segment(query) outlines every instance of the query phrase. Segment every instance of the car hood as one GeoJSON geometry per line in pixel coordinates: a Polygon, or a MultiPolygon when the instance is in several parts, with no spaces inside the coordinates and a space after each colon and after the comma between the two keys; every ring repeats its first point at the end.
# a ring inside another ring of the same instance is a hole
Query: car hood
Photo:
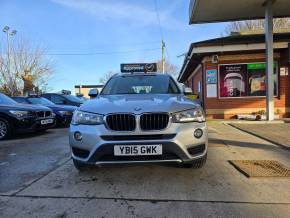
{"type": "Polygon", "coordinates": [[[150,95],[134,94],[132,95],[102,95],[92,100],[85,102],[80,108],[80,110],[90,112],[103,114],[123,112],[126,112],[138,114],[149,112],[175,112],[194,108],[200,106],[194,102],[183,95],[178,95],[158,94],[150,95]]]}
{"type": "Polygon", "coordinates": [[[24,110],[35,111],[46,110],[44,111],[51,110],[47,107],[38,105],[20,104],[15,104],[13,105],[1,105],[1,107],[6,109],[13,110],[24,110]]]}
{"type": "Polygon", "coordinates": [[[59,111],[70,111],[72,112],[78,108],[76,106],[62,105],[48,105],[46,106],[52,109],[52,110],[59,111]]]}

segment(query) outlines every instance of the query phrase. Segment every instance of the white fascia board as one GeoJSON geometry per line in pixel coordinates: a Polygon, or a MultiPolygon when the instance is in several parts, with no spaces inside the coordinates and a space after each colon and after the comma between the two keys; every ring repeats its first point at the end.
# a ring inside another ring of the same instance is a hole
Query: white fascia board
{"type": "MultiPolygon", "coordinates": [[[[208,46],[194,47],[192,51],[190,56],[191,58],[193,54],[198,53],[210,53],[221,52],[240,51],[261,50],[265,50],[265,43],[257,43],[255,44],[245,44],[231,45],[213,46],[208,46]]],[[[276,42],[278,43],[274,43],[274,49],[288,48],[288,42],[276,42]]]]}

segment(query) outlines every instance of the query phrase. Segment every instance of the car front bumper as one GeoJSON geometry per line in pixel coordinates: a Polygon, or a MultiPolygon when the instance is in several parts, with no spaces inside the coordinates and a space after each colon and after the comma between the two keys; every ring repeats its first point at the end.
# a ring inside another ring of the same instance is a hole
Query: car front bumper
{"type": "Polygon", "coordinates": [[[58,125],[68,127],[72,119],[72,115],[57,115],[56,118],[56,122],[58,125]]]}
{"type": "Polygon", "coordinates": [[[138,130],[131,132],[120,132],[108,130],[104,125],[71,125],[70,127],[69,140],[72,152],[72,158],[79,161],[89,164],[98,165],[124,163],[143,163],[170,162],[189,163],[197,159],[203,158],[207,154],[208,142],[208,135],[206,123],[172,123],[165,130],[157,131],[144,131],[138,130]],[[155,145],[158,144],[162,145],[163,155],[129,156],[114,156],[114,145],[155,145]],[[199,129],[203,130],[203,135],[199,138],[194,137],[194,130],[199,129]],[[75,132],[80,132],[82,135],[82,140],[80,141],[75,140],[74,136],[75,132]]]}
{"type": "Polygon", "coordinates": [[[56,122],[54,117],[48,117],[44,119],[40,118],[30,117],[31,118],[26,118],[20,120],[15,118],[14,123],[15,132],[20,133],[32,132],[40,130],[49,129],[54,127],[56,122]],[[41,120],[45,120],[46,119],[53,119],[53,123],[46,124],[42,125],[41,122],[41,120]]]}

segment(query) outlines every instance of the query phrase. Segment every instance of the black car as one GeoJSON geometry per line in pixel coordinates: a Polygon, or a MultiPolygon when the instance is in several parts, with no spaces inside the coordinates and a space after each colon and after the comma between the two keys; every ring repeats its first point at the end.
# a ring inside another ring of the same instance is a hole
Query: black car
{"type": "Polygon", "coordinates": [[[77,107],[76,106],[64,105],[59,105],[55,104],[47,99],[43,97],[35,96],[29,96],[27,97],[13,97],[13,99],[19,103],[25,104],[29,104],[42,105],[47,107],[51,109],[56,116],[56,122],[58,126],[63,126],[68,127],[70,124],[72,118],[73,112],[77,107]]]}
{"type": "Polygon", "coordinates": [[[55,116],[51,109],[43,106],[29,105],[20,104],[5,95],[0,92],[0,140],[11,136],[16,133],[25,132],[40,131],[44,131],[55,126],[55,116]]]}
{"type": "Polygon", "coordinates": [[[56,104],[61,105],[70,105],[79,107],[80,105],[84,103],[84,100],[75,96],[71,95],[72,94],[62,93],[47,93],[40,95],[45,98],[46,98],[56,104]]]}

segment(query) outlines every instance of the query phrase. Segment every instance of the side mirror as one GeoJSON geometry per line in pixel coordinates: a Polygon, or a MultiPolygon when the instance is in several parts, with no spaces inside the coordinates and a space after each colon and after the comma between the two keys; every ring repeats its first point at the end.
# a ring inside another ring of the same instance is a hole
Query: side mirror
{"type": "Polygon", "coordinates": [[[187,95],[192,95],[193,93],[192,89],[188,87],[184,87],[184,94],[187,95]]]}
{"type": "Polygon", "coordinates": [[[91,89],[88,94],[91,100],[92,99],[97,97],[99,93],[98,89],[91,89]]]}

